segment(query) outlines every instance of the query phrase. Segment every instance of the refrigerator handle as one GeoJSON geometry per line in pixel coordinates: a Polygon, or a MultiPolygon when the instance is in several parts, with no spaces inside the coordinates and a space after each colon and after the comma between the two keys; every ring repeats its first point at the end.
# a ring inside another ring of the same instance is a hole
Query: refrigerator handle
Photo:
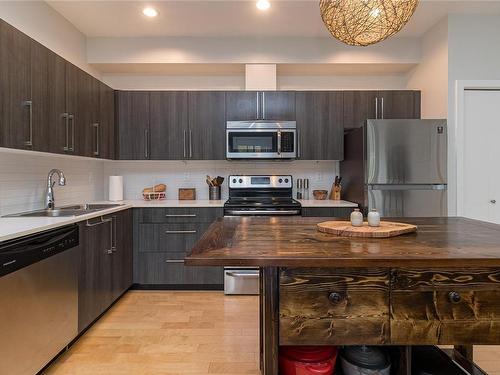
{"type": "Polygon", "coordinates": [[[367,186],[368,190],[383,190],[387,191],[394,190],[392,191],[400,190],[398,191],[405,190],[447,190],[447,184],[371,184],[367,186]]]}

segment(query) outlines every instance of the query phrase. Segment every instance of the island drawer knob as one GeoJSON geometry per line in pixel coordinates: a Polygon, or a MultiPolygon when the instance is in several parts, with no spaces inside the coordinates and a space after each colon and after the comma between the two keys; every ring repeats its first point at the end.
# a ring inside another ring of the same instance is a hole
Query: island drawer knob
{"type": "Polygon", "coordinates": [[[461,300],[462,299],[461,296],[459,292],[458,292],[453,291],[448,294],[449,301],[452,303],[459,303],[461,300]]]}
{"type": "Polygon", "coordinates": [[[329,294],[328,298],[331,303],[335,304],[339,303],[343,300],[343,296],[339,293],[337,292],[333,292],[329,294]]]}

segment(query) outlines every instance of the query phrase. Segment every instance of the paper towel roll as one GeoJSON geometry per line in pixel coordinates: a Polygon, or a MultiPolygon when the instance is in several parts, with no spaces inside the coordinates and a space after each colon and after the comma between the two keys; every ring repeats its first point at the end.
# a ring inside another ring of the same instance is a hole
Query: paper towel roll
{"type": "Polygon", "coordinates": [[[109,179],[109,200],[112,201],[119,201],[123,200],[123,176],[110,176],[109,179]]]}

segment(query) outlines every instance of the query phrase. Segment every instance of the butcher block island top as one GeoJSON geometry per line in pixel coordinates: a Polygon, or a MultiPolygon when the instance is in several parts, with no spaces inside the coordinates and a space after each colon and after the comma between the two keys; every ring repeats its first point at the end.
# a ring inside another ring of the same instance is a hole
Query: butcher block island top
{"type": "Polygon", "coordinates": [[[462,218],[419,218],[391,219],[391,221],[418,225],[418,232],[391,238],[358,238],[340,237],[319,232],[315,226],[326,218],[296,217],[224,217],[214,222],[196,244],[185,260],[186,265],[283,267],[410,267],[500,267],[500,225],[493,224],[462,218]]]}

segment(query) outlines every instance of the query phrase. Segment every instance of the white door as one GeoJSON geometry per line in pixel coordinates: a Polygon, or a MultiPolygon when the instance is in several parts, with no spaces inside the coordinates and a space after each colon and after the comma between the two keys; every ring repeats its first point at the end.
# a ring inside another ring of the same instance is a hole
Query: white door
{"type": "Polygon", "coordinates": [[[490,91],[466,90],[465,94],[464,123],[464,169],[463,173],[464,179],[464,216],[471,218],[500,224],[500,98],[500,91],[490,91]]]}

